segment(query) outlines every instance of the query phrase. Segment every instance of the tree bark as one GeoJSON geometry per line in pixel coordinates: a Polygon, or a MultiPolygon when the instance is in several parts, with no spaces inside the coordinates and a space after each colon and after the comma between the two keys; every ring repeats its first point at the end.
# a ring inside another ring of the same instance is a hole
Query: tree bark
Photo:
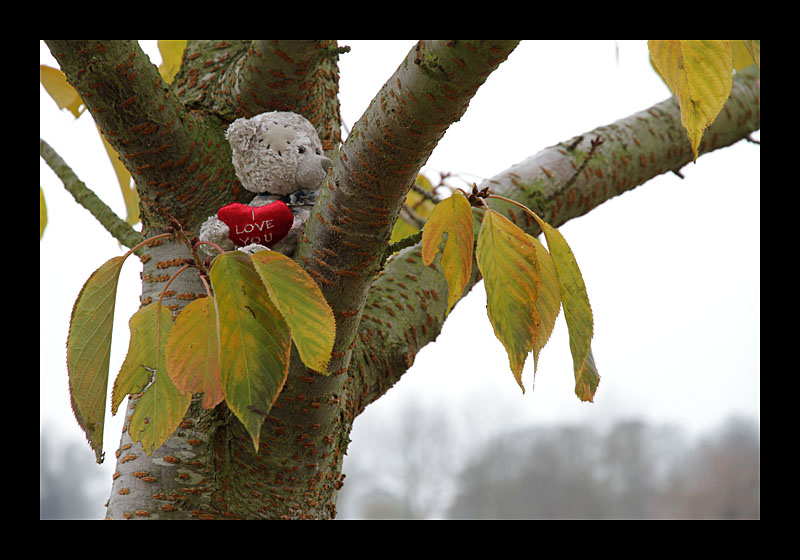
{"type": "MultiPolygon", "coordinates": [[[[447,285],[437,267],[423,267],[418,246],[396,253],[380,272],[381,259],[402,203],[418,172],[448,127],[461,117],[474,93],[517,44],[504,41],[421,41],[377,94],[342,146],[339,138],[337,45],[332,41],[190,42],[174,84],[166,85],[136,43],[124,41],[47,41],[52,53],[135,179],[140,196],[145,236],[161,233],[172,215],[191,232],[223,203],[248,198],[234,174],[223,130],[232,119],[275,109],[301,112],[315,125],[335,166],[324,185],[295,257],[317,281],[337,318],[337,335],[327,378],[306,369],[293,351],[287,384],[267,417],[258,454],[241,424],[223,406],[204,412],[195,398],[179,430],[150,457],[123,431],[107,515],[111,518],[332,518],[343,475],[340,469],[354,418],[403,376],[421,347],[436,338],[446,315],[447,285]]],[[[548,149],[483,183],[497,192],[527,204],[555,227],[664,171],[677,170],[692,158],[674,99],[650,109],[548,149]],[[606,141],[584,166],[589,143],[598,134],[606,141]]],[[[723,116],[707,131],[701,153],[734,143],[760,127],[760,84],[755,74],[740,72],[723,116]]],[[[143,250],[142,304],[157,298],[169,278],[190,255],[180,243],[165,242],[143,250]]],[[[205,290],[192,269],[173,282],[165,302],[176,313],[205,290]]],[[[501,203],[496,207],[535,235],[539,231],[528,219],[501,203]]],[[[138,399],[132,396],[126,414],[128,419],[138,399]]],[[[479,278],[475,267],[468,291],[479,278]]]]}
{"type": "MultiPolygon", "coordinates": [[[[585,214],[610,199],[644,184],[659,174],[678,171],[693,159],[690,144],[681,123],[677,99],[672,97],[643,111],[551,146],[481,183],[479,189],[489,187],[493,192],[527,205],[554,227],[585,214]],[[597,137],[604,140],[586,166],[582,165],[590,149],[591,140],[597,137]]],[[[391,259],[370,290],[359,326],[358,339],[350,369],[353,380],[348,409],[355,416],[390,389],[412,364],[418,351],[438,336],[445,318],[448,287],[443,275],[421,263],[421,249],[419,245],[404,250],[391,259]]],[[[754,65],[735,75],[731,94],[720,115],[705,133],[699,149],[700,155],[734,144],[760,129],[760,74],[754,65]]],[[[489,199],[489,206],[507,217],[532,236],[542,232],[536,222],[525,213],[505,202],[489,199]]],[[[464,291],[468,293],[480,277],[473,261],[473,274],[464,291]]],[[[476,238],[479,220],[475,218],[476,238]]]]}

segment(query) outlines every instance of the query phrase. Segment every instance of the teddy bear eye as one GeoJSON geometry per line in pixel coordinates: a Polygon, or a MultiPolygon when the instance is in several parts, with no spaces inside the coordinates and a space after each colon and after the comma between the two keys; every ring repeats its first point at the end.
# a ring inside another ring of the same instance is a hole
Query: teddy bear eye
{"type": "Polygon", "coordinates": [[[316,155],[320,155],[321,157],[322,153],[322,152],[319,148],[315,150],[316,155]]]}
{"type": "Polygon", "coordinates": [[[298,149],[298,150],[300,154],[304,154],[305,152],[305,148],[302,146],[301,145],[298,149]]]}

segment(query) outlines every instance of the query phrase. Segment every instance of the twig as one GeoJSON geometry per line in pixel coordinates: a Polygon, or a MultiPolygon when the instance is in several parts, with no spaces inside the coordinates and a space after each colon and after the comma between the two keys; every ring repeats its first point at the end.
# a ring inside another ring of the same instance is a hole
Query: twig
{"type": "Polygon", "coordinates": [[[415,233],[387,246],[384,251],[381,261],[379,269],[382,270],[388,257],[397,252],[407,247],[412,246],[420,242],[424,231],[421,229],[415,233]]]}
{"type": "MultiPolygon", "coordinates": [[[[441,197],[439,197],[433,193],[418,185],[415,183],[410,187],[413,191],[419,194],[426,199],[431,201],[435,204],[441,201],[441,197]]],[[[434,191],[437,187],[441,185],[437,185],[434,189],[434,191]]]]}
{"type": "MultiPolygon", "coordinates": [[[[518,202],[503,196],[489,193],[485,198],[490,198],[494,199],[501,200],[508,203],[518,207],[524,211],[532,217],[533,217],[538,223],[540,219],[536,213],[522,204],[518,202]]],[[[481,200],[486,207],[488,210],[488,207],[485,202],[486,201],[481,200]]]]}
{"type": "Polygon", "coordinates": [[[405,204],[401,208],[400,213],[403,218],[406,222],[412,223],[418,230],[424,227],[426,220],[420,216],[410,207],[405,204]]]}
{"type": "MultiPolygon", "coordinates": [[[[561,189],[566,190],[572,185],[588,164],[588,163],[592,158],[597,148],[606,141],[598,135],[597,137],[591,140],[591,146],[590,150],[585,157],[580,165],[561,189]]],[[[570,147],[574,149],[582,138],[581,135],[570,147]]]]}
{"type": "Polygon", "coordinates": [[[77,202],[89,211],[112,236],[125,246],[130,248],[140,243],[145,239],[143,235],[132,228],[133,227],[118,216],[91,190],[81,181],[64,161],[45,141],[40,138],[40,155],[60,179],[69,193],[74,197],[77,202]]]}
{"type": "Polygon", "coordinates": [[[574,151],[577,146],[583,139],[583,135],[579,135],[581,136],[576,137],[573,141],[568,147],[567,145],[567,150],[572,151],[574,151]]]}

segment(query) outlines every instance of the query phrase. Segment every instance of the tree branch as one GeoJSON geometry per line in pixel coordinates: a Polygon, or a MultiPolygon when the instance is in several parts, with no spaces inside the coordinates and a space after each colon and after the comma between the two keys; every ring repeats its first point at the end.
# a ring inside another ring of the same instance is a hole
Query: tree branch
{"type": "MultiPolygon", "coordinates": [[[[648,109],[543,150],[537,154],[481,183],[478,188],[489,187],[493,192],[525,204],[555,227],[590,211],[611,198],[645,183],[657,175],[679,169],[693,160],[690,145],[680,121],[680,112],[676,98],[671,98],[648,109]],[[591,140],[601,135],[604,140],[577,178],[570,181],[591,149],[591,140]]],[[[367,298],[349,371],[351,379],[347,412],[355,416],[397,382],[412,364],[418,351],[438,336],[445,318],[448,285],[438,267],[427,267],[422,264],[420,246],[404,249],[393,257],[373,284],[367,298]]],[[[760,126],[760,74],[753,66],[736,74],[731,95],[718,118],[705,133],[699,152],[704,154],[745,139],[760,126]]],[[[508,203],[490,200],[490,205],[532,235],[541,233],[535,221],[508,203]]],[[[465,289],[466,294],[480,278],[473,263],[473,275],[465,289]]]]}
{"type": "MultiPolygon", "coordinates": [[[[139,188],[145,226],[157,230],[168,224],[166,214],[176,217],[188,230],[196,227],[224,203],[253,196],[242,188],[232,171],[230,147],[224,137],[226,118],[235,115],[233,108],[214,110],[228,93],[215,90],[231,82],[216,82],[216,76],[236,76],[238,59],[232,53],[245,53],[239,45],[218,43],[206,50],[206,59],[187,52],[180,75],[172,87],[164,84],[155,68],[135,43],[120,41],[51,41],[47,42],[67,77],[81,94],[99,126],[125,162],[139,188]]],[[[256,460],[275,461],[275,472],[292,467],[297,476],[269,488],[275,502],[287,500],[283,515],[310,515],[311,507],[331,517],[336,513],[330,497],[340,485],[341,460],[349,431],[343,430],[340,397],[345,376],[296,375],[302,364],[295,354],[292,360],[294,375],[271,410],[270,431],[261,447],[268,450],[256,460]],[[301,458],[297,443],[302,437],[304,451],[301,458]]],[[[272,485],[248,468],[257,458],[227,455],[234,441],[245,436],[242,425],[222,409],[212,413],[193,407],[183,423],[203,428],[194,434],[183,425],[151,458],[144,454],[140,446],[132,446],[125,429],[122,443],[129,448],[124,456],[118,455],[118,469],[124,475],[115,481],[108,514],[130,514],[131,509],[156,513],[162,504],[124,467],[135,453],[137,465],[168,481],[178,480],[172,463],[163,468],[162,454],[191,447],[197,472],[221,471],[221,479],[257,480],[272,485]],[[223,418],[230,421],[229,429],[216,425],[223,418]],[[120,488],[136,491],[124,496],[120,488]],[[211,439],[197,444],[207,434],[211,439]]],[[[144,248],[141,304],[154,301],[177,268],[190,256],[186,247],[171,239],[144,248]]],[[[201,509],[253,511],[253,515],[269,515],[250,504],[235,503],[237,493],[225,481],[221,487],[214,481],[202,493],[178,504],[175,515],[194,515],[201,509]],[[212,493],[219,501],[209,504],[212,493]]],[[[299,82],[297,88],[309,86],[318,95],[335,96],[338,76],[335,66],[336,51],[317,44],[319,56],[308,68],[308,80],[299,82]]],[[[310,118],[334,153],[337,149],[339,125],[338,101],[316,103],[310,93],[307,105],[295,109],[310,118]]],[[[188,271],[172,282],[163,302],[174,314],[206,291],[196,272],[188,271]]],[[[136,398],[128,403],[128,415],[135,406],[136,398]]],[[[161,486],[173,488],[171,481],[161,486]]]]}
{"type": "Polygon", "coordinates": [[[180,98],[187,107],[204,109],[228,122],[240,117],[250,117],[265,111],[291,111],[305,116],[317,129],[325,151],[329,154],[341,143],[338,93],[338,55],[349,49],[340,49],[335,41],[323,40],[290,41],[282,40],[238,41],[197,40],[188,42],[181,68],[175,80],[176,89],[180,98]]]}
{"type": "Polygon", "coordinates": [[[112,236],[125,246],[130,248],[144,240],[142,234],[133,229],[129,224],[119,217],[91,190],[77,177],[73,171],[64,161],[44,140],[40,139],[40,155],[60,179],[66,188],[79,204],[88,210],[112,236]]]}
{"type": "MultiPolygon", "coordinates": [[[[607,200],[643,184],[659,174],[677,171],[694,159],[686,133],[682,125],[677,99],[673,97],[624,119],[582,134],[579,141],[574,138],[550,147],[483,183],[494,192],[521,202],[535,211],[552,225],[558,226],[573,218],[583,215],[607,200]],[[591,149],[591,142],[599,136],[604,140],[575,181],[570,184],[569,180],[591,149]]],[[[760,128],[760,74],[755,65],[736,74],[730,96],[717,119],[705,132],[699,150],[703,154],[735,143],[760,128]]],[[[506,212],[514,222],[518,215],[504,203],[491,201],[490,207],[506,212]]],[[[519,225],[530,233],[539,231],[532,220],[519,216],[519,225]]]]}
{"type": "Polygon", "coordinates": [[[174,216],[190,229],[197,226],[219,207],[240,195],[242,190],[233,173],[230,148],[224,137],[224,129],[214,117],[205,117],[200,113],[187,113],[170,86],[163,81],[157,69],[135,41],[47,40],[47,44],[68,80],[79,93],[104,136],[116,150],[135,181],[142,205],[142,219],[145,235],[161,229],[167,225],[167,214],[174,216]],[[181,194],[169,196],[176,191],[181,194]]]}
{"type": "Polygon", "coordinates": [[[419,170],[449,126],[461,117],[473,95],[488,76],[512,51],[517,42],[476,42],[430,41],[418,43],[377,94],[362,117],[354,126],[330,175],[320,191],[314,215],[306,226],[306,235],[298,246],[297,256],[318,283],[337,316],[337,335],[331,369],[347,368],[351,346],[368,289],[379,267],[384,248],[390,237],[393,223],[419,170]]]}
{"type": "Polygon", "coordinates": [[[249,116],[268,110],[292,111],[303,115],[317,128],[324,150],[329,153],[341,143],[338,89],[338,53],[343,52],[333,40],[293,41],[283,40],[261,40],[254,42],[242,67],[236,85],[239,91],[236,99],[241,101],[240,112],[244,115],[249,116]]]}

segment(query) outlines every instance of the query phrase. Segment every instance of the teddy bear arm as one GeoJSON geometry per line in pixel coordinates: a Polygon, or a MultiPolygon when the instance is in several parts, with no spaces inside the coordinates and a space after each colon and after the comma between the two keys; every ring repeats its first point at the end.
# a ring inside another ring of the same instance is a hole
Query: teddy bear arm
{"type": "Polygon", "coordinates": [[[199,236],[199,240],[212,242],[216,244],[226,251],[234,250],[234,244],[229,237],[229,227],[215,215],[208,218],[201,226],[199,236]]]}
{"type": "Polygon", "coordinates": [[[276,251],[288,256],[292,256],[298,243],[300,235],[302,234],[306,223],[310,215],[310,211],[306,209],[302,209],[296,211],[291,229],[284,238],[272,246],[272,250],[276,251]]]}

